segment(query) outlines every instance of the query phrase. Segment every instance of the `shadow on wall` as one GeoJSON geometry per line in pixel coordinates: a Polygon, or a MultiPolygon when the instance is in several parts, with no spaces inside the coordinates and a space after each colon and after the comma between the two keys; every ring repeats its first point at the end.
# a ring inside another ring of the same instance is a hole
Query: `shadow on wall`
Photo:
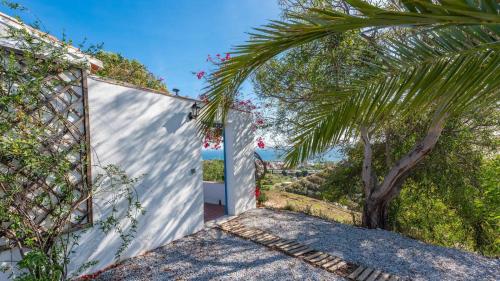
{"type": "MultiPolygon", "coordinates": [[[[93,165],[100,161],[100,165],[117,164],[131,177],[143,176],[137,187],[137,193],[146,213],[140,217],[137,233],[127,250],[123,253],[122,259],[137,255],[165,244],[173,240],[197,231],[203,227],[203,195],[202,184],[201,139],[196,133],[195,122],[189,122],[188,115],[192,102],[89,79],[89,106],[93,165]]],[[[83,234],[72,261],[72,269],[90,260],[99,260],[98,264],[86,272],[92,272],[114,263],[114,254],[121,243],[118,233],[103,234],[94,228],[83,234]]],[[[103,208],[106,197],[101,198],[97,197],[94,201],[94,222],[111,212],[103,208]]],[[[93,171],[94,177],[97,171],[93,171]]]]}
{"type": "Polygon", "coordinates": [[[185,123],[189,121],[188,117],[187,119],[185,112],[181,113],[177,113],[172,116],[173,117],[168,118],[166,122],[164,127],[167,131],[167,133],[175,134],[185,123]]]}

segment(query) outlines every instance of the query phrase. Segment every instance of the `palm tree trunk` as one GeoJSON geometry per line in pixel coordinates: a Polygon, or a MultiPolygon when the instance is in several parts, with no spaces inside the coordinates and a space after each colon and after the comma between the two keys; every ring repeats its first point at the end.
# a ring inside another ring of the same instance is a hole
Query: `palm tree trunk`
{"type": "Polygon", "coordinates": [[[443,116],[432,123],[424,139],[415,146],[411,151],[396,162],[385,176],[383,182],[379,184],[375,173],[372,166],[372,152],[371,145],[367,129],[362,127],[361,130],[361,137],[364,144],[364,156],[362,174],[362,178],[364,186],[365,202],[362,219],[362,226],[369,228],[388,228],[388,210],[389,204],[399,193],[403,184],[412,168],[416,166],[435,146],[444,127],[446,116],[443,116]]]}

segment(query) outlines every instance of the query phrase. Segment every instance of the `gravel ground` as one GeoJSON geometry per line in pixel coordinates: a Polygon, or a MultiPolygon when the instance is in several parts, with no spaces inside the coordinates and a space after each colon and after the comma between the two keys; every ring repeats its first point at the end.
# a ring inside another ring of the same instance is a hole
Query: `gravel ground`
{"type": "Polygon", "coordinates": [[[128,260],[114,268],[102,273],[96,280],[240,280],[274,280],[346,280],[338,276],[307,264],[299,260],[248,241],[225,233],[217,229],[206,229],[195,234],[181,239],[140,256],[128,260]]]}
{"type": "Polygon", "coordinates": [[[348,225],[327,221],[298,213],[265,209],[255,209],[240,215],[240,222],[248,226],[262,229],[288,239],[293,239],[311,245],[315,249],[330,253],[351,262],[381,269],[386,272],[393,273],[403,277],[409,277],[413,280],[500,280],[500,259],[491,259],[478,255],[444,247],[430,245],[413,239],[408,238],[393,232],[382,230],[372,230],[355,227],[348,225]]]}

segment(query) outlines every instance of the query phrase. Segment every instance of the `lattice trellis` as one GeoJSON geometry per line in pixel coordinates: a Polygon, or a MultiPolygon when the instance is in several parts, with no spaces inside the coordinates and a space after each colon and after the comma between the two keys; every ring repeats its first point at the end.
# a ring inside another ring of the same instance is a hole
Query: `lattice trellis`
{"type": "MultiPolygon", "coordinates": [[[[72,187],[73,198],[71,206],[74,210],[71,216],[71,224],[63,226],[66,230],[81,228],[92,224],[92,204],[90,196],[91,184],[91,168],[90,157],[86,71],[76,68],[45,78],[43,88],[39,98],[43,102],[32,108],[24,108],[23,113],[29,115],[31,120],[41,129],[40,140],[43,145],[40,149],[40,155],[56,155],[62,157],[70,163],[68,171],[65,175],[65,184],[72,187]]],[[[58,211],[58,203],[66,199],[62,197],[60,187],[51,174],[47,172],[42,176],[20,165],[18,159],[0,156],[0,173],[16,176],[22,182],[23,190],[18,196],[15,204],[35,206],[29,210],[29,217],[38,225],[41,230],[48,229],[54,222],[54,213],[58,211]],[[49,194],[46,198],[51,198],[42,202],[35,201],[40,193],[49,194]]],[[[11,131],[22,130],[22,124],[14,124],[11,131]]],[[[7,241],[0,238],[0,246],[7,246],[7,241]]]]}

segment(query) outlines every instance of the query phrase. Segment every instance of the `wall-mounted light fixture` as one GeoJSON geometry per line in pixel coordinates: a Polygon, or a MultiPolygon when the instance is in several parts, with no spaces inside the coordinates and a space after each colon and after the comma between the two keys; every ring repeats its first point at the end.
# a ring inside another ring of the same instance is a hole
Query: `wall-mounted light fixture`
{"type": "Polygon", "coordinates": [[[201,108],[196,102],[191,106],[191,111],[188,116],[188,117],[190,120],[197,119],[198,115],[199,117],[199,112],[201,108]]]}

